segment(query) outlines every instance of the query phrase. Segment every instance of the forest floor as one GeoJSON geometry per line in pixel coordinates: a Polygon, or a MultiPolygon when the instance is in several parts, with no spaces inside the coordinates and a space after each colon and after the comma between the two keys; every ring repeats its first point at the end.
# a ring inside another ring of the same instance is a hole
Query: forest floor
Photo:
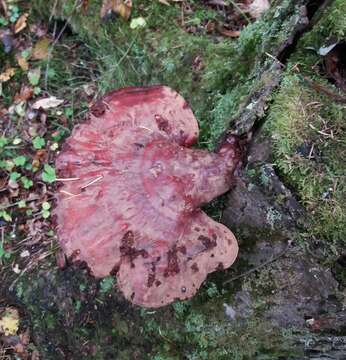
{"type": "Polygon", "coordinates": [[[326,1],[296,0],[256,1],[257,8],[249,2],[148,0],[120,1],[0,0],[0,353],[0,359],[258,359],[345,359],[346,349],[346,241],[345,163],[346,153],[346,4],[344,0],[326,1]],[[141,86],[160,83],[173,87],[188,101],[199,122],[200,132],[198,147],[213,150],[221,143],[225,132],[233,132],[246,141],[246,152],[236,185],[230,192],[206,206],[205,211],[216,220],[226,224],[238,237],[240,248],[239,258],[232,268],[211,274],[193,299],[150,311],[131,305],[121,295],[112,276],[97,281],[76,264],[66,263],[58,244],[54,219],[54,195],[59,182],[54,163],[64,141],[76,124],[82,122],[89,108],[107,91],[126,86],[141,86]]]}

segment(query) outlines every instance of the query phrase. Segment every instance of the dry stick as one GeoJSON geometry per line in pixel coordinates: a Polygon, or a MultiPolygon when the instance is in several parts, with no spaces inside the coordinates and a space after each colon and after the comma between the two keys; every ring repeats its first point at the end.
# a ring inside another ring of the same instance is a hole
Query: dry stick
{"type": "Polygon", "coordinates": [[[298,72],[298,76],[300,76],[302,81],[306,83],[313,89],[318,92],[330,97],[331,98],[335,101],[341,103],[346,104],[346,97],[343,96],[336,93],[330,89],[318,82],[308,78],[308,77],[301,75],[298,72]]]}
{"type": "MultiPolygon", "coordinates": [[[[4,243],[4,231],[5,229],[2,225],[1,230],[1,249],[3,249],[4,243]]],[[[0,256],[0,264],[2,267],[2,259],[0,256]]]]}
{"type": "Polygon", "coordinates": [[[290,249],[291,245],[291,241],[288,241],[287,245],[284,250],[283,250],[275,256],[266,261],[259,265],[245,272],[223,282],[223,285],[225,285],[238,279],[246,276],[274,262],[287,253],[290,249]]]}
{"type": "Polygon", "coordinates": [[[5,16],[7,17],[8,15],[7,7],[6,2],[5,0],[1,0],[0,2],[3,8],[5,16]]]}

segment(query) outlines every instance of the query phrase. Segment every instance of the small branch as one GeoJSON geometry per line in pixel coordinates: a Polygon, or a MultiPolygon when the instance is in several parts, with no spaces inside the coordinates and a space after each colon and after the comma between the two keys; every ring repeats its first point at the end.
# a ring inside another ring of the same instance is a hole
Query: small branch
{"type": "Polygon", "coordinates": [[[274,256],[268,260],[257,266],[243,273],[233,277],[223,282],[223,285],[229,284],[230,283],[237,279],[242,278],[274,262],[284,255],[290,250],[291,250],[291,241],[288,241],[287,245],[284,250],[283,250],[275,256],[274,256]]]}
{"type": "Polygon", "coordinates": [[[341,103],[346,104],[346,97],[343,96],[336,93],[327,87],[315,81],[310,79],[305,76],[302,76],[302,80],[306,83],[313,89],[319,93],[321,93],[331,98],[335,101],[341,103]]]}

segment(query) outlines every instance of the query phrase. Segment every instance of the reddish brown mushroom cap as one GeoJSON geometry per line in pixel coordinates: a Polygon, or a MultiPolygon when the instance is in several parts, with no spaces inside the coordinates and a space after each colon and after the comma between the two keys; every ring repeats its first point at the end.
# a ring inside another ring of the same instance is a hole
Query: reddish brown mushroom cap
{"type": "Polygon", "coordinates": [[[229,267],[235,260],[238,250],[237,240],[229,229],[208,217],[198,207],[229,189],[234,168],[239,160],[239,153],[235,138],[230,138],[217,153],[189,148],[198,138],[198,124],[191,110],[182,97],[170,88],[162,86],[142,88],[128,88],[112,92],[99,101],[91,110],[89,121],[75,128],[55,163],[61,177],[66,178],[57,194],[57,216],[59,241],[66,254],[76,260],[86,262],[94,276],[103,277],[117,272],[118,285],[126,297],[135,304],[147,307],[160,307],[177,299],[185,299],[194,295],[208,274],[216,269],[229,267]]]}

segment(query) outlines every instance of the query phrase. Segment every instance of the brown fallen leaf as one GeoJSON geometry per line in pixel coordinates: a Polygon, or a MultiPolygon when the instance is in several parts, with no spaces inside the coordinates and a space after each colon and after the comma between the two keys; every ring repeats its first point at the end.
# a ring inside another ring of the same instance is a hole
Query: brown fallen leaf
{"type": "Polygon", "coordinates": [[[18,19],[15,25],[14,32],[16,34],[23,30],[27,25],[27,19],[29,15],[28,13],[23,13],[18,19]]]}
{"type": "Polygon", "coordinates": [[[104,0],[102,4],[101,13],[101,18],[105,18],[110,12],[113,12],[120,15],[120,16],[126,20],[128,20],[131,14],[132,6],[132,0],[104,0]]]}
{"type": "Polygon", "coordinates": [[[18,54],[16,57],[18,64],[23,71],[27,71],[29,69],[29,65],[26,59],[20,55],[18,54]]]}
{"type": "Polygon", "coordinates": [[[224,28],[220,28],[219,27],[218,32],[221,34],[227,37],[236,38],[240,36],[240,31],[236,30],[229,30],[224,28]]]}
{"type": "Polygon", "coordinates": [[[37,42],[34,47],[31,58],[34,60],[43,60],[48,58],[49,52],[49,46],[50,42],[48,38],[44,37],[37,42]]]}
{"type": "Polygon", "coordinates": [[[166,0],[158,0],[158,2],[167,6],[170,6],[170,3],[166,0]]]}
{"type": "Polygon", "coordinates": [[[86,15],[89,5],[89,0],[82,0],[82,11],[83,15],[86,15]]]}
{"type": "Polygon", "coordinates": [[[37,110],[41,108],[45,110],[52,108],[54,108],[60,105],[64,102],[64,100],[58,99],[54,96],[52,96],[50,97],[38,100],[33,104],[32,108],[37,110]]]}
{"type": "Polygon", "coordinates": [[[12,78],[14,76],[15,72],[15,68],[11,67],[10,67],[8,68],[4,71],[4,72],[0,74],[0,82],[6,82],[12,78]]]}
{"type": "Polygon", "coordinates": [[[21,88],[20,92],[15,95],[14,101],[15,103],[20,102],[27,102],[33,95],[33,88],[29,86],[25,85],[24,84],[21,88]]]}

